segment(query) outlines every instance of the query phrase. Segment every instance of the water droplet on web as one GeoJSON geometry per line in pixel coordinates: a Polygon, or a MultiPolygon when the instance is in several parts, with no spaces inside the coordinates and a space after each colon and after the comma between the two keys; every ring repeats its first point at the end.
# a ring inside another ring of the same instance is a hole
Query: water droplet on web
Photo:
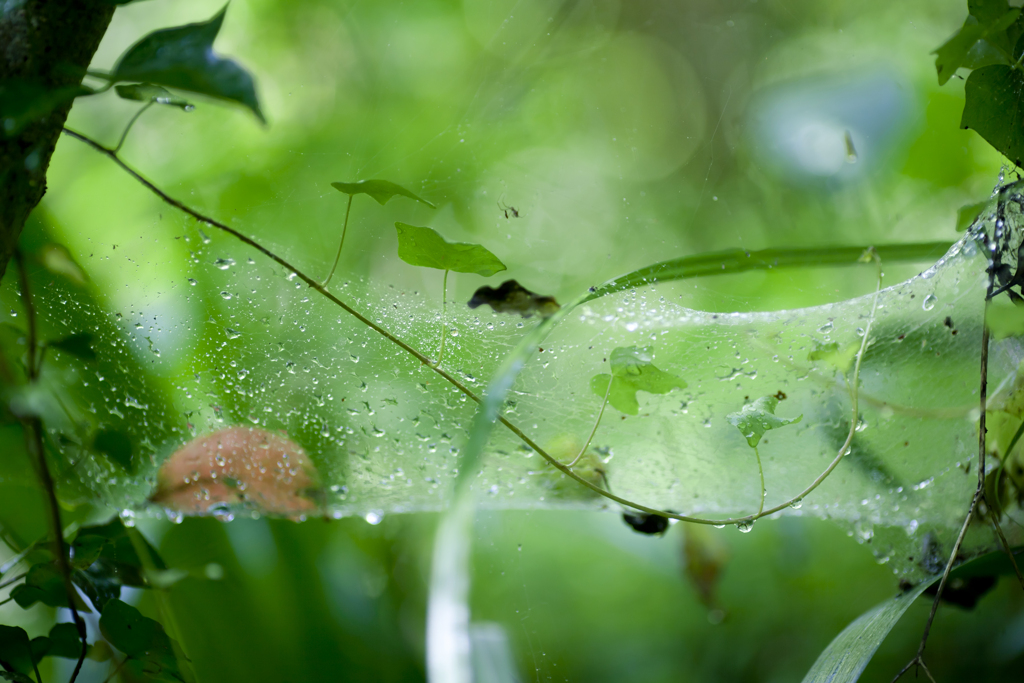
{"type": "Polygon", "coordinates": [[[230,339],[236,339],[240,337],[241,333],[236,330],[232,328],[225,328],[225,332],[229,340],[230,339]]]}
{"type": "Polygon", "coordinates": [[[924,298],[922,305],[923,310],[928,311],[932,310],[934,308],[937,301],[937,297],[933,294],[929,294],[924,298]]]}
{"type": "Polygon", "coordinates": [[[633,332],[637,330],[639,326],[639,324],[635,322],[631,322],[626,324],[626,330],[630,332],[633,332]]]}
{"type": "Polygon", "coordinates": [[[222,270],[227,270],[235,264],[234,259],[230,258],[217,258],[214,265],[218,268],[222,270]]]}
{"type": "Polygon", "coordinates": [[[132,510],[124,509],[119,512],[119,516],[124,526],[129,527],[135,527],[135,514],[132,510]]]}
{"type": "Polygon", "coordinates": [[[223,290],[220,294],[224,300],[229,300],[233,297],[232,296],[229,292],[223,290]]]}
{"type": "Polygon", "coordinates": [[[210,244],[212,239],[208,236],[199,228],[198,233],[203,244],[210,244]]]}
{"type": "Polygon", "coordinates": [[[828,322],[818,328],[818,332],[823,334],[827,334],[833,331],[834,327],[833,322],[828,322]]]}
{"type": "Polygon", "coordinates": [[[791,503],[789,507],[795,510],[799,510],[802,506],[802,499],[797,499],[791,503]]]}
{"type": "Polygon", "coordinates": [[[383,513],[375,511],[372,511],[365,514],[364,518],[367,523],[371,525],[377,525],[381,523],[384,517],[383,513]]]}
{"type": "Polygon", "coordinates": [[[198,283],[196,279],[192,278],[188,278],[188,281],[191,286],[196,286],[198,283]]]}

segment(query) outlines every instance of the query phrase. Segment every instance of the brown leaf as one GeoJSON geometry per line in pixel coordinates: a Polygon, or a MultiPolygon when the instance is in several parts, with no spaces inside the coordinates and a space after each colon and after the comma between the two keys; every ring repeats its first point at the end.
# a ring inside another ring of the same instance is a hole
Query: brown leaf
{"type": "Polygon", "coordinates": [[[196,438],[175,452],[160,468],[157,491],[149,498],[152,502],[188,515],[206,515],[214,505],[240,506],[271,514],[298,517],[316,509],[314,498],[318,489],[314,468],[301,446],[280,435],[260,429],[235,426],[196,438]]]}
{"type": "Polygon", "coordinates": [[[515,280],[507,280],[497,289],[487,286],[480,287],[474,294],[468,304],[470,308],[476,308],[481,305],[488,304],[496,313],[520,313],[524,318],[528,318],[535,314],[547,318],[554,314],[560,307],[554,298],[550,296],[539,295],[523,287],[515,280]]]}

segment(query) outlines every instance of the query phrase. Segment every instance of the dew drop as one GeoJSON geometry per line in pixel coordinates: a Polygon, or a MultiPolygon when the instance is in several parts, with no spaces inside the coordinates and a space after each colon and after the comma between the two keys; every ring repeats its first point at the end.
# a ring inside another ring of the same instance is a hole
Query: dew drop
{"type": "Polygon", "coordinates": [[[749,533],[752,529],[754,525],[753,521],[747,521],[749,522],[744,522],[737,524],[737,529],[742,533],[749,533]]]}
{"type": "Polygon", "coordinates": [[[227,270],[235,264],[234,259],[230,258],[217,258],[214,265],[218,268],[222,270],[227,270]]]}
{"type": "Polygon", "coordinates": [[[384,517],[383,513],[375,511],[372,511],[365,514],[364,518],[367,523],[371,525],[377,525],[382,522],[384,517]]]}
{"type": "Polygon", "coordinates": [[[222,298],[226,300],[230,300],[232,297],[231,293],[230,293],[226,291],[222,291],[220,294],[222,298]]]}
{"type": "Polygon", "coordinates": [[[937,297],[933,294],[929,294],[924,298],[922,305],[923,310],[928,311],[933,309],[937,301],[937,297]]]}
{"type": "Polygon", "coordinates": [[[197,286],[198,283],[196,279],[192,278],[188,278],[188,281],[191,286],[197,286]]]}
{"type": "Polygon", "coordinates": [[[834,327],[833,322],[828,322],[818,328],[818,332],[823,334],[827,334],[833,331],[834,327]]]}
{"type": "Polygon", "coordinates": [[[240,337],[241,333],[236,330],[232,328],[225,328],[225,332],[229,340],[230,339],[236,339],[240,337]]]}

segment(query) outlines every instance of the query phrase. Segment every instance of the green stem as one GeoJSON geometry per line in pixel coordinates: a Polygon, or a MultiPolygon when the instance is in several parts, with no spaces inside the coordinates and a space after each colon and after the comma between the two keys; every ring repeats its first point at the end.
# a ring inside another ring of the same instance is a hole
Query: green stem
{"type": "Polygon", "coordinates": [[[0,589],[3,589],[17,582],[27,576],[27,571],[11,579],[0,584],[0,589]]]}
{"type": "Polygon", "coordinates": [[[758,517],[762,515],[766,496],[766,492],[763,467],[762,464],[757,446],[754,447],[754,448],[759,474],[762,493],[759,508],[757,515],[758,517]]]}
{"type": "Polygon", "coordinates": [[[119,151],[123,145],[129,132],[137,120],[146,110],[154,104],[154,100],[150,100],[134,115],[127,125],[122,134],[117,145],[114,149],[115,154],[119,151]]]}
{"type": "Polygon", "coordinates": [[[336,258],[329,275],[324,282],[322,286],[326,287],[332,278],[335,272],[339,262],[347,230],[347,226],[354,195],[349,195],[343,226],[342,234],[336,258]]]}
{"type": "Polygon", "coordinates": [[[594,437],[599,426],[609,399],[610,394],[610,390],[614,380],[614,375],[610,375],[610,377],[602,405],[590,435],[585,444],[578,454],[566,467],[572,468],[583,456],[589,447],[594,437]]]}
{"type": "Polygon", "coordinates": [[[440,365],[443,358],[446,336],[445,331],[446,309],[446,297],[447,281],[449,270],[444,270],[443,287],[443,294],[442,313],[440,327],[441,339],[440,348],[438,354],[438,358],[434,366],[435,368],[440,365]]]}

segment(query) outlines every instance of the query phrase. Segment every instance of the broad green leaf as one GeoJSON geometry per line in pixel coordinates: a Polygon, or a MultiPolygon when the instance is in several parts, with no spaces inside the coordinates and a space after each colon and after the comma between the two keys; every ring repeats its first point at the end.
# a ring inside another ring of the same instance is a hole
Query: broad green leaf
{"type": "Polygon", "coordinates": [[[923,581],[913,588],[893,599],[885,601],[863,614],[848,626],[826,647],[803,680],[803,683],[851,683],[857,680],[882,642],[909,607],[938,578],[931,580],[923,581]]]}
{"type": "Polygon", "coordinates": [[[370,179],[349,183],[337,182],[331,183],[332,187],[347,195],[367,194],[381,205],[385,205],[395,196],[403,196],[424,204],[432,208],[437,208],[434,204],[416,195],[410,191],[390,181],[377,179],[370,179]]]}
{"type": "Polygon", "coordinates": [[[1024,103],[1020,97],[1024,84],[1024,74],[1008,66],[994,65],[980,68],[971,73],[965,86],[965,104],[960,127],[974,130],[998,151],[1019,166],[1024,156],[1024,103]]]}
{"type": "Polygon", "coordinates": [[[0,137],[16,135],[27,125],[47,116],[55,109],[78,96],[93,94],[93,90],[81,85],[52,89],[39,83],[24,81],[0,81],[0,137]]]}
{"type": "Polygon", "coordinates": [[[990,302],[985,314],[985,323],[995,339],[999,340],[1012,336],[1019,336],[1024,335],[1024,306],[1017,305],[1005,297],[998,297],[990,302]]]}
{"type": "Polygon", "coordinates": [[[0,671],[0,679],[14,683],[36,683],[36,681],[28,675],[19,672],[5,671],[0,671]]]}
{"type": "Polygon", "coordinates": [[[160,623],[142,615],[137,609],[119,600],[111,600],[104,609],[100,618],[100,629],[106,639],[133,661],[128,668],[134,673],[144,672],[149,679],[163,681],[194,680],[186,659],[177,657],[176,643],[168,637],[160,623]]]}
{"type": "Polygon", "coordinates": [[[33,672],[34,668],[31,645],[26,631],[20,627],[0,625],[0,665],[9,670],[24,674],[29,674],[33,672]]]}
{"type": "Polygon", "coordinates": [[[634,347],[617,348],[612,351],[610,359],[612,374],[600,374],[591,378],[590,387],[593,393],[603,398],[607,393],[609,403],[621,412],[631,415],[638,415],[639,409],[636,392],[641,390],[654,394],[665,394],[676,388],[683,389],[688,385],[681,378],[654,367],[651,347],[638,348],[634,347]],[[609,390],[609,380],[612,384],[609,390]]]}
{"type": "Polygon", "coordinates": [[[398,257],[411,265],[465,273],[473,273],[487,277],[507,268],[493,253],[480,245],[465,243],[450,243],[431,228],[413,226],[396,221],[398,240],[398,257]]]}
{"type": "Polygon", "coordinates": [[[92,333],[76,333],[54,341],[49,342],[48,346],[55,348],[86,361],[94,361],[98,357],[92,347],[93,337],[92,333]]]}
{"type": "Polygon", "coordinates": [[[132,84],[115,86],[116,94],[123,99],[167,105],[177,107],[187,112],[194,110],[194,105],[185,99],[175,95],[162,87],[148,83],[136,83],[132,84]]]}
{"type": "Polygon", "coordinates": [[[940,86],[945,84],[961,66],[974,69],[993,64],[1009,64],[1011,50],[1016,36],[1007,36],[1006,32],[1016,21],[1020,13],[1019,8],[1010,8],[1006,0],[980,0],[969,4],[970,14],[961,29],[933,53],[936,57],[935,64],[940,86]]]}
{"type": "Polygon", "coordinates": [[[799,422],[802,418],[802,415],[792,418],[781,418],[774,414],[779,401],[777,397],[768,395],[757,399],[752,403],[746,405],[738,412],[732,413],[726,416],[729,423],[736,427],[744,435],[750,448],[755,448],[759,443],[765,432],[799,422]]]}
{"type": "Polygon", "coordinates": [[[98,432],[95,437],[93,443],[94,450],[105,455],[130,473],[134,471],[132,442],[128,435],[122,431],[110,429],[105,429],[98,432]]]}
{"type": "Polygon", "coordinates": [[[250,109],[261,122],[266,122],[258,101],[252,76],[236,62],[213,53],[213,43],[221,27],[227,9],[227,5],[209,21],[155,31],[146,36],[127,50],[119,59],[112,75],[113,81],[136,81],[193,92],[224,100],[236,102],[250,109]]]}

